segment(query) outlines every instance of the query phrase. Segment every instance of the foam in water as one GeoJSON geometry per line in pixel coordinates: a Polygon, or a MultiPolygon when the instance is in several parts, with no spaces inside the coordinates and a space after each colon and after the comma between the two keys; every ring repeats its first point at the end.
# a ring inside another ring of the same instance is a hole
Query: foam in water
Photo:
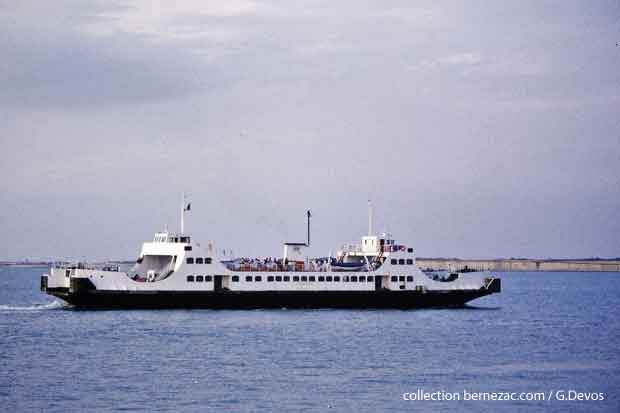
{"type": "Polygon", "coordinates": [[[42,304],[36,304],[28,306],[10,305],[0,304],[0,311],[37,311],[55,309],[64,307],[66,304],[58,300],[51,301],[53,302],[42,304]]]}

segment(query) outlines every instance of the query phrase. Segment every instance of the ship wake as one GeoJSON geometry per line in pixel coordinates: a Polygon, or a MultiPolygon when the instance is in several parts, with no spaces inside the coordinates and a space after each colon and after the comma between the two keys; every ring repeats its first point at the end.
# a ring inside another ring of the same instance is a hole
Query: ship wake
{"type": "Polygon", "coordinates": [[[0,304],[0,312],[26,311],[37,311],[52,310],[66,307],[68,305],[59,300],[55,300],[49,303],[41,304],[35,304],[27,306],[23,306],[10,304],[0,304]]]}

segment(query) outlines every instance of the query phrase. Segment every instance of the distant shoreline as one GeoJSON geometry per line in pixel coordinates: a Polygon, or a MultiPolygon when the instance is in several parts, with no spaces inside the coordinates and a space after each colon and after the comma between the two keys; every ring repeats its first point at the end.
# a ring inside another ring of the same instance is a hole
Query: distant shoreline
{"type": "Polygon", "coordinates": [[[620,259],[529,259],[524,258],[514,259],[492,259],[488,260],[480,259],[471,260],[452,258],[417,258],[417,264],[421,269],[452,270],[458,271],[466,269],[485,271],[501,271],[506,272],[523,271],[534,272],[538,271],[543,272],[559,272],[563,271],[590,272],[620,272],[620,259]]]}
{"type": "MultiPolygon", "coordinates": [[[[526,258],[504,259],[470,259],[448,258],[417,258],[417,264],[421,269],[446,270],[460,271],[468,269],[482,271],[492,271],[513,272],[517,271],[538,272],[613,272],[620,272],[620,258],[610,259],[593,258],[589,259],[530,259],[526,258]]],[[[60,262],[30,261],[0,261],[0,267],[39,268],[49,267],[60,262]]],[[[134,261],[109,261],[105,263],[127,265],[134,263],[134,261]]]]}

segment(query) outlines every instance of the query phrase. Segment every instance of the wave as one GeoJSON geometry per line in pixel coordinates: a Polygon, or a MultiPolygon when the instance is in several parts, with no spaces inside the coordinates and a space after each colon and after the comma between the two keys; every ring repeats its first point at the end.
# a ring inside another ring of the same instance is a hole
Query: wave
{"type": "Polygon", "coordinates": [[[68,305],[58,300],[51,301],[53,302],[42,304],[35,304],[28,306],[12,305],[0,304],[0,311],[36,311],[49,310],[61,308],[66,307],[64,306],[68,305]]]}

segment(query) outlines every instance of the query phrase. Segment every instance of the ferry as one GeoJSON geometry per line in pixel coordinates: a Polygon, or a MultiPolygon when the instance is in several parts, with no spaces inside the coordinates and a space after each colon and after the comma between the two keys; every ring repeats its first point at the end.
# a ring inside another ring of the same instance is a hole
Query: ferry
{"type": "Polygon", "coordinates": [[[234,258],[216,249],[212,242],[204,246],[196,242],[184,230],[185,213],[190,210],[190,205],[184,202],[181,215],[181,230],[178,234],[166,231],[156,233],[151,242],[145,242],[134,265],[128,271],[121,271],[119,266],[96,266],[82,263],[55,265],[41,277],[40,290],[65,301],[76,308],[97,309],[133,308],[138,309],[204,308],[209,309],[316,308],[383,308],[406,309],[433,307],[462,307],[472,300],[501,291],[501,279],[488,272],[424,272],[417,266],[413,247],[397,242],[390,233],[374,234],[372,227],[372,207],[369,203],[368,232],[357,244],[342,246],[334,256],[312,258],[307,254],[310,244],[310,211],[307,212],[307,242],[284,242],[282,256],[258,259],[234,258]]]}

